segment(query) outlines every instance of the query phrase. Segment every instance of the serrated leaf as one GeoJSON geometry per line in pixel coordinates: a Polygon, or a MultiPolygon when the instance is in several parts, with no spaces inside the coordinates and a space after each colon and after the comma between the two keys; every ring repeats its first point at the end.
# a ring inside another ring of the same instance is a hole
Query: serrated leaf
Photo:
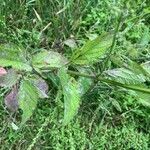
{"type": "Polygon", "coordinates": [[[32,60],[32,64],[34,68],[44,69],[51,68],[59,68],[66,64],[67,62],[66,58],[65,58],[60,54],[56,52],[43,50],[43,51],[40,52],[33,56],[32,60]]]}
{"type": "Polygon", "coordinates": [[[146,62],[142,64],[141,65],[146,72],[150,75],[150,61],[149,61],[147,62],[146,62]]]}
{"type": "Polygon", "coordinates": [[[140,41],[140,46],[144,46],[143,47],[147,45],[149,43],[150,39],[150,34],[149,27],[145,27],[143,33],[143,34],[140,41]]]}
{"type": "Polygon", "coordinates": [[[11,87],[16,84],[20,77],[14,69],[9,69],[6,75],[0,77],[0,86],[5,87],[11,87]]]}
{"type": "MultiPolygon", "coordinates": [[[[79,89],[80,95],[83,96],[89,89],[93,83],[93,80],[89,78],[83,77],[80,76],[78,79],[79,89]]],[[[78,71],[82,73],[91,74],[91,70],[87,69],[79,68],[78,71]]]]}
{"type": "Polygon", "coordinates": [[[130,70],[134,73],[134,74],[139,75],[139,74],[143,76],[146,76],[144,77],[148,79],[146,80],[150,80],[147,78],[150,78],[150,74],[148,73],[148,69],[146,68],[146,64],[144,65],[143,63],[142,65],[138,64],[135,62],[130,60],[128,63],[128,66],[125,66],[130,70]],[[144,67],[145,65],[145,69],[144,67]]]}
{"type": "Polygon", "coordinates": [[[47,83],[46,82],[46,81],[41,78],[36,79],[34,80],[34,84],[38,91],[40,99],[41,98],[48,98],[48,94],[47,96],[48,90],[49,88],[47,83]]]}
{"type": "Polygon", "coordinates": [[[64,98],[64,122],[63,120],[64,125],[68,124],[73,118],[77,113],[79,107],[80,99],[80,95],[78,89],[79,89],[78,84],[75,80],[75,79],[69,76],[64,68],[61,68],[59,71],[58,75],[60,79],[60,81],[62,85],[63,92],[64,98]]]}
{"type": "Polygon", "coordinates": [[[27,60],[24,58],[24,54],[22,50],[19,48],[15,46],[11,45],[1,45],[0,48],[0,66],[4,67],[8,67],[11,66],[13,68],[20,70],[32,71],[32,67],[28,64],[27,60]]]}
{"type": "Polygon", "coordinates": [[[112,39],[113,39],[112,35],[108,34],[103,34],[102,36],[98,37],[95,39],[86,43],[82,48],[75,51],[72,56],[70,61],[75,64],[84,65],[85,65],[92,63],[97,62],[100,57],[104,56],[105,53],[111,45],[112,43],[112,39]]]}
{"type": "Polygon", "coordinates": [[[0,61],[0,66],[7,67],[11,66],[13,68],[19,70],[32,71],[32,67],[29,65],[22,62],[21,62],[14,60],[8,60],[7,58],[5,59],[1,58],[0,61]]]}
{"type": "Polygon", "coordinates": [[[79,85],[79,91],[81,96],[85,94],[89,89],[91,86],[93,82],[93,80],[89,78],[83,77],[79,77],[78,81],[79,85]]]}
{"type": "Polygon", "coordinates": [[[145,106],[146,106],[150,107],[150,94],[140,92],[136,92],[136,96],[139,102],[145,106]]]}
{"type": "Polygon", "coordinates": [[[106,75],[107,74],[112,78],[118,82],[128,84],[134,84],[132,85],[136,84],[140,84],[145,82],[146,81],[146,77],[142,74],[137,74],[133,72],[130,70],[123,68],[118,68],[114,69],[106,71],[106,75]]]}
{"type": "Polygon", "coordinates": [[[19,107],[23,110],[22,119],[22,124],[26,122],[31,116],[33,112],[37,105],[38,97],[39,99],[38,94],[38,92],[35,86],[28,80],[22,80],[21,85],[20,83],[19,96],[19,107]]]}

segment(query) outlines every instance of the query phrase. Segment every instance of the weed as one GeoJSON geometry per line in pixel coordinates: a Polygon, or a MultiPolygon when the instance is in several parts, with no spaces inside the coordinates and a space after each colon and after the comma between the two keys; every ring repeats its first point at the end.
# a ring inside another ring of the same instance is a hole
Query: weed
{"type": "Polygon", "coordinates": [[[149,4],[148,0],[129,1],[93,0],[81,0],[73,1],[69,0],[51,1],[31,0],[27,1],[21,0],[3,0],[0,5],[0,99],[1,103],[0,108],[0,139],[1,149],[55,149],[59,150],[64,149],[69,149],[73,150],[80,149],[101,149],[147,150],[150,148],[149,133],[149,108],[150,65],[149,60],[150,56],[149,43],[150,39],[149,32],[149,4]]]}

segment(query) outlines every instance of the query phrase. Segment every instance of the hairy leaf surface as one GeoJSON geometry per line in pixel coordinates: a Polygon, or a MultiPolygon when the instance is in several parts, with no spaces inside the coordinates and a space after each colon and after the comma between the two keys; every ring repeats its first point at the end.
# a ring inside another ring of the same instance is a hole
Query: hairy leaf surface
{"type": "MultiPolygon", "coordinates": [[[[90,88],[93,83],[93,80],[89,78],[83,77],[80,76],[78,79],[79,87],[79,91],[81,96],[83,96],[90,88]]],[[[87,69],[81,68],[78,69],[80,73],[92,74],[92,71],[90,69],[86,68],[87,69]]]]}
{"type": "Polygon", "coordinates": [[[33,56],[32,63],[33,67],[41,69],[54,68],[59,68],[66,64],[67,62],[67,60],[60,54],[56,52],[43,50],[43,51],[40,52],[33,56]]]}
{"type": "Polygon", "coordinates": [[[33,112],[36,107],[38,99],[38,92],[35,86],[28,80],[23,80],[21,83],[19,91],[19,107],[23,110],[22,119],[22,123],[25,123],[31,116],[33,112]]]}
{"type": "Polygon", "coordinates": [[[144,69],[149,75],[150,77],[150,61],[147,61],[149,62],[144,63],[141,65],[144,69]]]}
{"type": "Polygon", "coordinates": [[[114,69],[106,71],[106,72],[110,77],[119,82],[127,84],[140,84],[145,82],[146,81],[146,77],[142,74],[137,74],[133,72],[130,70],[123,68],[118,68],[114,69]]]}
{"type": "Polygon", "coordinates": [[[69,76],[64,68],[61,68],[58,73],[62,86],[64,98],[64,123],[65,125],[69,123],[73,118],[76,114],[78,110],[80,101],[80,95],[78,90],[79,90],[78,84],[75,80],[75,79],[69,76]]]}
{"type": "Polygon", "coordinates": [[[14,69],[9,69],[6,75],[2,76],[0,76],[0,86],[5,87],[11,87],[16,84],[19,78],[19,75],[17,73],[14,69]]]}
{"type": "Polygon", "coordinates": [[[29,64],[27,60],[25,59],[24,55],[23,50],[15,46],[9,45],[1,45],[0,48],[0,66],[5,67],[9,67],[9,66],[16,69],[21,70],[31,71],[32,69],[32,68],[29,64]]]}
{"type": "Polygon", "coordinates": [[[86,65],[92,63],[97,62],[100,57],[104,56],[105,53],[111,45],[112,43],[112,39],[113,39],[112,35],[108,34],[105,34],[93,40],[88,42],[80,49],[76,50],[73,54],[71,58],[71,62],[75,64],[84,65],[86,65]]]}
{"type": "Polygon", "coordinates": [[[146,106],[150,107],[150,94],[145,93],[141,92],[135,92],[136,94],[136,96],[139,102],[145,106],[146,106]]]}
{"type": "Polygon", "coordinates": [[[5,97],[4,101],[6,106],[10,111],[14,112],[18,110],[18,91],[16,87],[15,87],[9,92],[11,93],[8,93],[5,97]]]}
{"type": "Polygon", "coordinates": [[[48,88],[49,89],[48,85],[45,80],[44,80],[41,78],[37,78],[33,80],[33,83],[37,89],[38,93],[39,93],[39,97],[42,98],[48,98],[48,94],[47,96],[48,92],[48,88]]]}

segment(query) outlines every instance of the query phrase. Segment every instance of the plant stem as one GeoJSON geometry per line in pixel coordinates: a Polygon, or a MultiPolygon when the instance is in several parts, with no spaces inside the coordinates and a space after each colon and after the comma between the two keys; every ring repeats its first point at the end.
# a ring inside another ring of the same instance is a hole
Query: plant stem
{"type": "Polygon", "coordinates": [[[150,94],[150,89],[145,88],[133,85],[129,85],[118,82],[113,80],[104,78],[104,77],[92,75],[81,73],[74,71],[68,70],[68,73],[74,75],[80,76],[88,78],[90,78],[103,82],[107,83],[111,85],[121,87],[132,90],[141,92],[150,94]]]}
{"type": "Polygon", "coordinates": [[[95,79],[96,77],[97,76],[87,74],[74,71],[68,70],[68,73],[74,75],[80,76],[84,77],[91,78],[95,79]]]}
{"type": "Polygon", "coordinates": [[[110,48],[110,50],[107,56],[105,63],[105,68],[107,64],[113,51],[116,44],[116,40],[117,34],[119,30],[120,24],[122,19],[122,15],[123,15],[122,11],[121,11],[118,21],[114,34],[112,44],[110,48]]]}

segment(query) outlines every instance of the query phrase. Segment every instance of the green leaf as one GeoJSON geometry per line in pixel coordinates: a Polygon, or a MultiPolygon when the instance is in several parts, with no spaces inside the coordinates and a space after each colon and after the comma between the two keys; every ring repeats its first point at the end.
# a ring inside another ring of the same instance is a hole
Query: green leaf
{"type": "Polygon", "coordinates": [[[150,61],[149,61],[147,62],[146,62],[141,65],[143,68],[149,75],[150,77],[150,61]]]}
{"type": "Polygon", "coordinates": [[[23,50],[18,47],[17,47],[13,45],[1,45],[0,48],[0,66],[5,67],[9,67],[10,65],[13,69],[14,68],[18,70],[21,70],[32,71],[32,68],[27,61],[24,56],[23,50]]]}
{"type": "Polygon", "coordinates": [[[142,37],[140,41],[140,46],[144,46],[143,47],[147,45],[148,45],[148,44],[150,41],[150,32],[149,27],[145,27],[143,33],[142,37]]]}
{"type": "Polygon", "coordinates": [[[5,87],[11,87],[16,84],[20,77],[14,69],[9,69],[11,70],[8,70],[7,74],[3,76],[0,76],[0,86],[5,87]]]}
{"type": "Polygon", "coordinates": [[[38,92],[35,86],[28,80],[23,80],[21,83],[19,91],[19,107],[23,110],[22,119],[22,124],[24,124],[31,116],[33,112],[37,105],[38,97],[39,99],[38,95],[38,92]]]}
{"type": "Polygon", "coordinates": [[[32,71],[32,69],[30,65],[24,63],[14,60],[7,60],[7,58],[5,59],[1,58],[0,61],[0,66],[4,67],[8,67],[11,66],[11,67],[16,69],[19,70],[32,71]]]}
{"type": "Polygon", "coordinates": [[[150,73],[148,71],[150,68],[150,66],[148,70],[146,62],[145,64],[141,64],[141,65],[135,62],[130,60],[128,63],[128,65],[126,67],[134,73],[134,74],[139,75],[139,74],[145,76],[146,79],[149,80],[148,78],[150,78],[150,73]]]}
{"type": "Polygon", "coordinates": [[[79,89],[78,84],[73,77],[70,77],[67,73],[66,69],[62,68],[59,71],[58,76],[59,76],[63,91],[64,99],[64,122],[63,120],[64,125],[68,124],[73,118],[77,113],[79,107],[80,99],[79,89]]]}
{"type": "Polygon", "coordinates": [[[146,106],[150,107],[150,94],[141,92],[136,92],[136,97],[140,103],[144,105],[145,106],[146,106]]]}
{"type": "Polygon", "coordinates": [[[98,37],[95,39],[86,43],[81,49],[76,50],[73,54],[71,58],[71,62],[75,64],[84,65],[85,65],[96,62],[98,61],[100,57],[104,56],[105,52],[108,50],[112,43],[113,36],[109,34],[103,34],[102,36],[98,37]]]}
{"type": "Polygon", "coordinates": [[[121,83],[128,84],[128,85],[133,84],[133,85],[136,84],[140,84],[146,82],[146,77],[142,74],[137,74],[128,69],[122,68],[118,68],[114,69],[106,71],[107,74],[116,81],[121,83]]]}
{"type": "Polygon", "coordinates": [[[56,52],[43,50],[42,51],[34,55],[32,59],[32,64],[35,69],[37,68],[40,69],[55,68],[59,68],[66,64],[67,62],[66,58],[65,58],[60,54],[56,52]]]}
{"type": "Polygon", "coordinates": [[[83,95],[88,91],[91,86],[93,82],[93,80],[89,78],[83,77],[79,77],[78,81],[79,85],[79,89],[81,97],[83,95]]]}
{"type": "Polygon", "coordinates": [[[112,104],[116,109],[117,111],[122,112],[121,106],[120,106],[119,102],[115,99],[110,99],[112,100],[112,104]]]}
{"type": "MultiPolygon", "coordinates": [[[[81,77],[81,75],[78,79],[79,89],[80,94],[82,97],[85,93],[86,95],[86,93],[90,88],[93,83],[93,80],[91,78],[81,77]]],[[[80,73],[85,73],[92,74],[91,70],[87,69],[80,68],[78,69],[80,73]]]]}

